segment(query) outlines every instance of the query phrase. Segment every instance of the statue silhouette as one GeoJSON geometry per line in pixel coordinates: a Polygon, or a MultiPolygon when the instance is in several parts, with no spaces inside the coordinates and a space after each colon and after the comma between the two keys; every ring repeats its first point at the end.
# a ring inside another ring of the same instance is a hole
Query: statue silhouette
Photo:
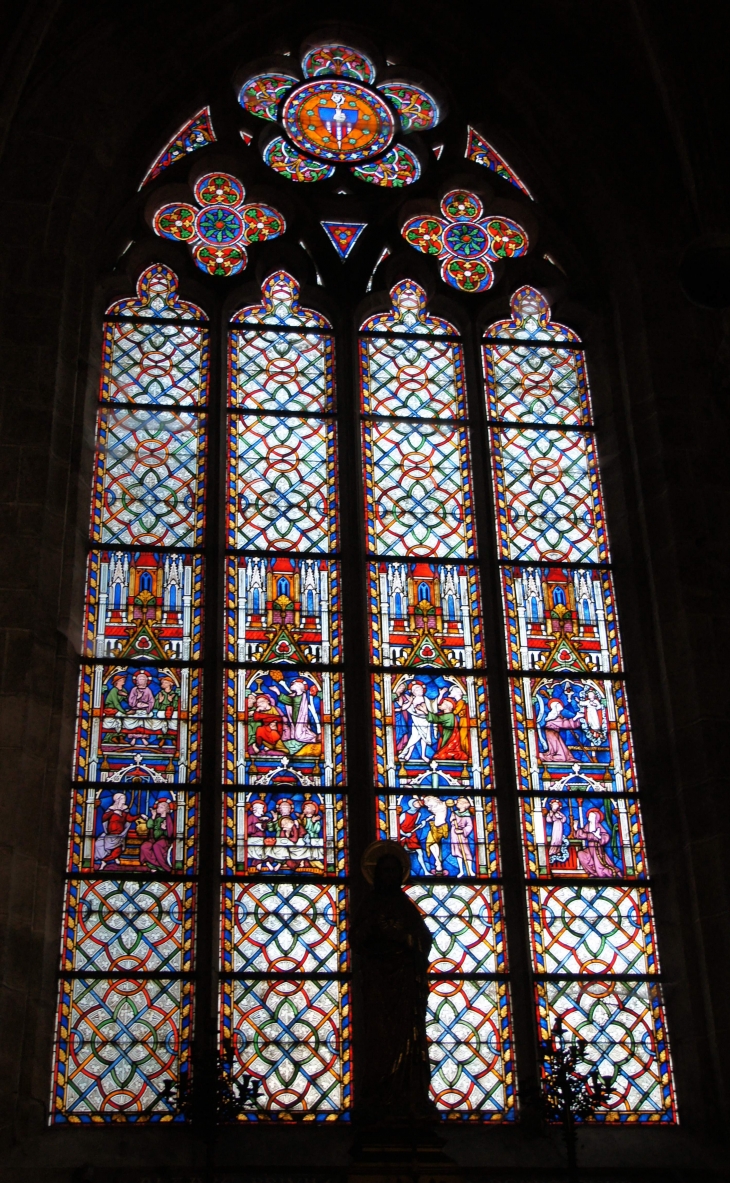
{"type": "Polygon", "coordinates": [[[352,947],[356,957],[355,970],[361,999],[363,1031],[356,1101],[358,1112],[368,1120],[410,1120],[434,1117],[435,1108],[429,1097],[430,1071],[425,1024],[428,993],[427,968],[432,939],[421,913],[401,888],[410,871],[407,853],[395,842],[372,843],[363,857],[363,872],[374,887],[355,916],[351,932],[352,947]]]}

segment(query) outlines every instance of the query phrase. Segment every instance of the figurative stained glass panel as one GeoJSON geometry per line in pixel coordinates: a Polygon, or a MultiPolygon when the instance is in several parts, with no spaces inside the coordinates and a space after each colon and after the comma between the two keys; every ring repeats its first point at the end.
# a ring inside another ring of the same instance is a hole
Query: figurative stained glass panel
{"type": "Polygon", "coordinates": [[[510,1009],[508,989],[506,982],[432,979],[427,1014],[427,1031],[432,1072],[431,1098],[447,1118],[504,1121],[515,1117],[515,1082],[510,1030],[510,1009]]]}
{"type": "Polygon", "coordinates": [[[484,664],[484,654],[481,621],[481,602],[478,573],[475,567],[426,563],[369,563],[369,616],[371,661],[382,665],[472,668],[484,664]]]}
{"type": "Polygon", "coordinates": [[[287,556],[275,558],[228,556],[226,560],[226,661],[246,661],[329,664],[341,660],[340,572],[338,563],[322,559],[303,559],[287,556]]]}
{"type": "Polygon", "coordinates": [[[407,885],[406,892],[422,913],[433,939],[429,963],[429,973],[443,975],[494,974],[505,972],[506,965],[501,896],[501,888],[492,884],[476,886],[464,883],[426,883],[422,881],[407,885]]]}
{"type": "Polygon", "coordinates": [[[562,1018],[565,1033],[570,1040],[581,1039],[586,1041],[586,1061],[611,1081],[611,1093],[605,1109],[599,1110],[594,1119],[601,1122],[673,1122],[674,1104],[668,1044],[664,1021],[660,986],[651,982],[631,980],[617,981],[594,978],[583,981],[537,982],[536,989],[541,1040],[548,1040],[558,1015],[562,1018]]]}
{"type": "Polygon", "coordinates": [[[373,709],[375,729],[376,784],[419,793],[428,788],[435,791],[453,789],[461,792],[488,790],[491,782],[486,683],[484,679],[419,670],[395,674],[373,674],[373,709]]]}
{"type": "Polygon", "coordinates": [[[229,363],[229,401],[231,406],[254,410],[282,413],[307,412],[331,412],[334,408],[334,352],[331,338],[274,329],[246,329],[242,327],[231,333],[229,363]]]}
{"type": "Polygon", "coordinates": [[[579,796],[564,796],[523,797],[520,802],[526,870],[529,877],[628,878],[647,875],[638,803],[635,799],[624,797],[589,795],[590,786],[584,786],[584,794],[579,796]]]}
{"type": "Polygon", "coordinates": [[[265,784],[255,791],[226,793],[225,802],[224,839],[224,870],[230,874],[253,876],[263,873],[282,875],[344,875],[346,870],[345,845],[345,810],[343,797],[304,789],[292,779],[290,784],[283,775],[281,781],[265,784]]]}
{"type": "Polygon", "coordinates": [[[499,874],[495,804],[492,798],[471,797],[463,794],[444,795],[432,792],[384,795],[376,798],[378,838],[399,841],[408,853],[411,865],[411,876],[416,879],[440,876],[455,878],[491,877],[499,874]]]}
{"type": "Polygon", "coordinates": [[[92,512],[92,541],[107,544],[165,546],[194,546],[201,544],[204,524],[203,500],[205,449],[205,416],[182,411],[105,408],[100,409],[97,440],[97,459],[92,512]]]}
{"type": "Polygon", "coordinates": [[[488,414],[490,419],[531,422],[566,427],[583,427],[589,425],[591,417],[590,398],[582,351],[526,345],[489,342],[484,349],[485,374],[487,379],[488,414]]]}
{"type": "Polygon", "coordinates": [[[348,956],[345,935],[345,889],[339,884],[308,883],[259,882],[251,883],[229,882],[224,885],[223,913],[224,917],[222,967],[224,972],[271,974],[334,974],[348,970],[348,956]]]}
{"type": "Polygon", "coordinates": [[[647,975],[658,971],[649,888],[639,885],[592,885],[558,884],[528,888],[534,967],[539,973],[582,975],[586,974],[622,976],[629,974],[647,975]]]}
{"type": "Polygon", "coordinates": [[[493,467],[500,555],[504,560],[566,562],[606,562],[609,556],[602,509],[595,445],[591,436],[576,432],[558,432],[551,429],[502,427],[491,429],[493,467]]]}
{"type": "Polygon", "coordinates": [[[130,775],[126,783],[111,783],[79,786],[73,791],[69,867],[70,872],[91,871],[165,873],[194,873],[196,869],[196,834],[198,807],[197,793],[177,790],[166,784],[164,776],[154,781],[142,772],[140,776],[130,775]]]}
{"type": "Polygon", "coordinates": [[[380,337],[361,338],[361,374],[362,412],[366,414],[446,419],[463,417],[465,413],[465,386],[462,344],[451,339],[380,337]]]}
{"type": "Polygon", "coordinates": [[[230,422],[229,449],[228,542],[231,547],[283,551],[327,551],[337,548],[335,426],[331,421],[305,418],[243,415],[233,415],[230,422]]]}
{"type": "Polygon", "coordinates": [[[306,786],[341,784],[344,779],[344,746],[342,720],[342,678],[339,674],[308,669],[233,669],[226,672],[225,735],[225,778],[228,783],[263,784],[288,784],[306,786]]]}
{"type": "Polygon", "coordinates": [[[367,548],[370,552],[381,555],[445,558],[467,558],[475,553],[472,519],[472,501],[467,429],[457,424],[433,424],[376,420],[363,422],[365,472],[367,548]]]}
{"type": "Polygon", "coordinates": [[[578,677],[569,673],[530,678],[512,679],[510,689],[519,787],[524,791],[597,792],[604,793],[637,791],[631,739],[624,689],[621,683],[578,677]]]}
{"type": "Polygon", "coordinates": [[[263,1108],[268,1119],[306,1115],[314,1120],[337,1120],[350,1105],[351,1081],[350,1046],[350,1005],[347,984],[331,980],[250,980],[225,981],[222,985],[222,1039],[231,1040],[234,1053],[234,1079],[246,1074],[259,1082],[258,1112],[243,1113],[238,1120],[256,1120],[263,1108]]]}
{"type": "Polygon", "coordinates": [[[55,1055],[54,1100],[55,1122],[92,1123],[113,1119],[165,1121],[181,1120],[174,1091],[187,1076],[191,1033],[191,986],[182,980],[75,978],[61,981],[55,1055]]]}
{"type": "Polygon", "coordinates": [[[80,677],[75,773],[78,780],[125,781],[135,780],[152,783],[196,781],[198,776],[201,676],[196,668],[142,664],[136,659],[105,665],[82,666],[80,677]]]}
{"type": "Polygon", "coordinates": [[[540,567],[502,567],[503,604],[505,609],[508,662],[513,669],[615,672],[621,668],[621,657],[612,578],[608,570],[544,566],[540,567]]]}
{"type": "Polygon", "coordinates": [[[87,574],[85,619],[83,633],[83,652],[85,656],[118,660],[197,660],[201,657],[203,561],[202,556],[159,551],[95,551],[90,552],[87,574]]]}
{"type": "Polygon", "coordinates": [[[135,321],[107,322],[104,332],[104,346],[100,395],[101,401],[142,405],[196,406],[205,402],[208,387],[209,345],[207,331],[194,324],[165,324],[135,321]]]}
{"type": "Polygon", "coordinates": [[[62,947],[62,970],[80,973],[174,973],[191,970],[195,886],[188,882],[142,881],[138,879],[70,879],[67,885],[65,912],[66,925],[62,947]]]}

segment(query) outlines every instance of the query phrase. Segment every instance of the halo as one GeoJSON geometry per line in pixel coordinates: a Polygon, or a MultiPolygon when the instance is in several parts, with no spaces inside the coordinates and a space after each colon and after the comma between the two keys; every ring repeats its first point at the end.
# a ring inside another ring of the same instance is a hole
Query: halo
{"type": "Polygon", "coordinates": [[[405,883],[410,874],[410,860],[408,854],[400,843],[392,840],[382,840],[371,843],[364,852],[361,861],[361,869],[364,877],[369,884],[373,884],[375,868],[382,857],[389,855],[396,857],[401,865],[402,871],[401,883],[405,883]]]}

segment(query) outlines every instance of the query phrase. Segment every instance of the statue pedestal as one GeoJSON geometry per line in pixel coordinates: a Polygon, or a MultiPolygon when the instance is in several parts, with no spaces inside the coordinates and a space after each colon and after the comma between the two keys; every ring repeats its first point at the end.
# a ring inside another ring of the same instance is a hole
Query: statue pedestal
{"type": "Polygon", "coordinates": [[[348,1183],[460,1183],[461,1174],[456,1164],[444,1151],[445,1140],[438,1136],[430,1123],[393,1123],[377,1123],[357,1130],[351,1153],[353,1163],[348,1172],[348,1183]]]}

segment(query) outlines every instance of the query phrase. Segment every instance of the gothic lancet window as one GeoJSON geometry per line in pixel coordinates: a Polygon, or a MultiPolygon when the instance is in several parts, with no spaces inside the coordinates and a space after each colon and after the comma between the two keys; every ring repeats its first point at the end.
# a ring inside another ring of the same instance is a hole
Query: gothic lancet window
{"type": "Polygon", "coordinates": [[[470,433],[466,412],[463,348],[455,329],[447,321],[427,314],[425,292],[414,281],[402,281],[391,291],[392,311],[369,318],[361,327],[361,395],[373,704],[377,834],[403,843],[411,862],[410,896],[427,918],[434,936],[427,1026],[431,1042],[432,1098],[443,1112],[459,1118],[504,1119],[514,1115],[514,1079],[496,815],[493,794],[482,613],[472,490],[470,433]]]}
{"type": "Polygon", "coordinates": [[[173,1097],[187,1078],[193,1014],[193,939],[196,907],[197,823],[201,714],[202,605],[209,344],[205,313],[177,296],[177,278],[167,267],[150,266],[140,277],[137,297],[111,305],[105,322],[81,665],[53,1097],[54,1119],[75,1122],[169,1117],[176,1111],[173,1097]]]}
{"type": "Polygon", "coordinates": [[[339,548],[335,380],[332,330],[325,317],[299,304],[297,282],[281,270],[264,281],[261,306],[244,308],[232,318],[229,337],[225,592],[225,830],[222,926],[221,1035],[243,1073],[258,1082],[261,1106],[272,1118],[307,1114],[323,1120],[341,1115],[350,1105],[350,1028],[346,925],[343,706],[339,563],[332,556],[339,548]]]}
{"type": "Polygon", "coordinates": [[[348,907],[362,850],[375,838],[401,842],[411,864],[407,890],[432,932],[428,1024],[433,1100],[444,1121],[513,1122],[518,1118],[517,1069],[531,1076],[559,1017],[611,1085],[601,1122],[671,1122],[676,1113],[597,451],[581,340],[557,321],[529,277],[539,201],[478,130],[445,124],[446,100],[420,71],[386,65],[375,49],[322,38],[236,75],[236,93],[193,112],[144,176],[145,259],[165,257],[133,274],[138,294],[114,301],[105,315],[82,640],[51,1115],[53,1123],[184,1122],[204,1111],[222,1121],[340,1123],[358,1111],[357,1006],[352,1013],[348,907]],[[526,918],[505,913],[501,836],[523,849],[526,918]],[[529,1016],[512,996],[509,955],[529,932],[533,993],[529,1016]],[[490,326],[482,343],[485,413],[475,341],[487,291],[505,307],[513,289],[510,317],[490,326]],[[492,740],[505,719],[499,751],[514,750],[514,769],[493,766],[492,740]],[[506,635],[507,687],[489,645],[506,635]],[[492,471],[495,521],[479,478],[492,471]],[[538,1037],[516,1050],[513,1025],[538,1037]],[[241,173],[220,172],[219,144],[241,173]],[[373,758],[348,768],[348,746],[373,758]],[[207,1043],[210,1014],[218,1014],[215,1046],[207,1043]],[[203,295],[183,300],[192,275],[203,295]],[[439,300],[426,295],[429,268],[439,300]]]}
{"type": "Polygon", "coordinates": [[[623,666],[589,390],[582,347],[575,332],[551,320],[548,304],[536,289],[523,287],[511,297],[512,318],[492,324],[485,335],[483,353],[505,621],[518,795],[521,818],[537,1019],[541,1038],[548,1040],[559,1016],[571,1038],[586,1040],[590,1065],[611,1080],[611,1105],[600,1117],[610,1121],[667,1121],[675,1112],[652,907],[623,674],[623,666]]]}

